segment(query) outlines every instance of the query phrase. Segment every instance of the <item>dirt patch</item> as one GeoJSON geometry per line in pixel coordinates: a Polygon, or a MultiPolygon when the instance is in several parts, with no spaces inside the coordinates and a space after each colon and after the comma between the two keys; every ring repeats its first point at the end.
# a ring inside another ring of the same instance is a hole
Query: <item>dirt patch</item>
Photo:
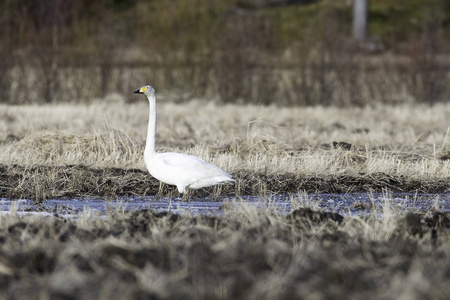
{"type": "MultiPolygon", "coordinates": [[[[78,197],[89,196],[100,197],[139,196],[152,195],[177,196],[178,192],[174,186],[162,185],[145,171],[139,169],[99,168],[92,168],[78,165],[74,166],[54,167],[44,166],[24,167],[15,165],[11,166],[0,165],[0,197],[9,198],[25,198],[39,201],[51,198],[78,197]]],[[[303,191],[310,193],[340,193],[363,192],[378,192],[385,190],[397,192],[444,193],[450,190],[449,182],[442,180],[421,180],[381,173],[366,174],[362,173],[354,176],[346,175],[331,175],[320,177],[301,177],[295,174],[271,175],[242,172],[231,175],[238,180],[238,184],[213,187],[197,191],[191,191],[192,196],[201,197],[215,197],[219,195],[264,195],[268,193],[282,194],[303,191]]]]}

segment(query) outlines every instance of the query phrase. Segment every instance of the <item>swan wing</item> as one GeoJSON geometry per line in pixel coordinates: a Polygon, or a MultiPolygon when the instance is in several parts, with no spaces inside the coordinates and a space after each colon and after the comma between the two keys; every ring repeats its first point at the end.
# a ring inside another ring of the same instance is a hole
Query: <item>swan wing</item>
{"type": "Polygon", "coordinates": [[[176,153],[170,152],[168,153],[158,153],[153,158],[148,161],[147,166],[152,176],[166,183],[178,186],[194,188],[195,189],[205,187],[219,183],[229,181],[234,181],[230,174],[229,174],[218,167],[203,160],[197,157],[181,153],[176,153]]]}
{"type": "Polygon", "coordinates": [[[209,163],[198,157],[180,153],[164,153],[162,160],[165,166],[171,169],[177,170],[178,172],[183,173],[189,174],[190,177],[194,179],[199,179],[207,177],[212,177],[216,176],[225,175],[231,177],[230,175],[218,167],[214,165],[209,163]]]}

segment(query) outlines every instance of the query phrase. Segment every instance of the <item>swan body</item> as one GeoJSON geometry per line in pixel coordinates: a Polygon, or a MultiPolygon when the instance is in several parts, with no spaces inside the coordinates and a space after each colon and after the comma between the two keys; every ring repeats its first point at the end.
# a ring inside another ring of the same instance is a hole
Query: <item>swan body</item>
{"type": "Polygon", "coordinates": [[[156,124],[156,100],[155,91],[152,87],[147,85],[142,87],[133,93],[144,94],[148,99],[150,104],[149,119],[146,144],[144,155],[144,160],[149,173],[155,178],[167,184],[177,186],[179,193],[184,194],[187,188],[193,189],[197,189],[223,183],[234,182],[231,175],[216,166],[205,161],[197,157],[181,153],[170,152],[162,153],[157,153],[155,150],[156,124]]]}

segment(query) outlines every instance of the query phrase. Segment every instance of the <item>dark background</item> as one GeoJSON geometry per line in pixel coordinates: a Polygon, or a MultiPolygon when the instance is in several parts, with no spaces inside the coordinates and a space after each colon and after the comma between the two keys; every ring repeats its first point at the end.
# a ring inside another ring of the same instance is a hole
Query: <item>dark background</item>
{"type": "MultiPolygon", "coordinates": [[[[352,37],[353,0],[289,0],[164,0],[154,1],[132,0],[2,0],[0,4],[0,102],[14,104],[30,103],[81,102],[87,103],[114,93],[127,95],[143,84],[152,84],[159,92],[168,94],[173,101],[181,102],[200,97],[226,103],[248,103],[288,105],[333,105],[342,106],[408,103],[435,103],[450,100],[449,67],[449,36],[450,0],[370,0],[368,34],[367,40],[356,42],[352,37]]],[[[127,100],[137,99],[126,96],[127,100]]]]}

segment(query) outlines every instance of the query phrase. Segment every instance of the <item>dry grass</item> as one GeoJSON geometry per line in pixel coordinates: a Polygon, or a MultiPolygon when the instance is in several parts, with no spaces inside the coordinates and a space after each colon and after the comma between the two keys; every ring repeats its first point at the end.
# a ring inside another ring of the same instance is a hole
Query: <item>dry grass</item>
{"type": "MultiPolygon", "coordinates": [[[[223,168],[241,180],[236,189],[227,189],[237,194],[269,191],[276,192],[295,192],[302,190],[317,192],[338,192],[390,188],[406,191],[446,191],[444,181],[450,176],[447,117],[450,113],[450,106],[445,104],[410,106],[351,108],[343,109],[332,107],[284,108],[273,106],[233,105],[216,105],[214,101],[198,100],[182,105],[164,101],[166,97],[162,95],[159,99],[157,145],[158,151],[181,151],[201,157],[223,168]],[[341,186],[333,189],[329,181],[342,181],[341,186]],[[326,181],[319,185],[320,178],[326,181]]],[[[33,195],[37,193],[18,189],[17,180],[34,184],[33,191],[42,187],[42,181],[33,181],[33,173],[43,166],[47,167],[46,186],[52,187],[62,186],[70,186],[73,191],[79,190],[91,195],[96,193],[85,189],[87,185],[94,189],[95,184],[73,186],[74,178],[90,178],[93,170],[109,170],[116,175],[110,182],[109,190],[120,184],[121,170],[137,174],[140,179],[145,170],[142,158],[146,132],[148,109],[146,101],[135,104],[126,104],[117,96],[111,96],[108,101],[86,105],[20,106],[2,106],[0,110],[0,163],[4,168],[10,183],[3,187],[3,195],[16,197],[33,195]],[[84,169],[84,173],[72,174],[67,166],[77,166],[76,170],[84,169]],[[61,183],[61,173],[66,167],[67,183],[61,183]],[[21,173],[22,177],[16,180],[10,175],[21,173]]],[[[55,191],[44,193],[48,197],[75,194],[55,191]]],[[[134,193],[128,190],[132,194],[146,193],[144,188],[140,187],[134,193]]],[[[157,187],[147,191],[156,195],[157,187]]],[[[140,186],[149,182],[140,180],[140,186]]]]}

